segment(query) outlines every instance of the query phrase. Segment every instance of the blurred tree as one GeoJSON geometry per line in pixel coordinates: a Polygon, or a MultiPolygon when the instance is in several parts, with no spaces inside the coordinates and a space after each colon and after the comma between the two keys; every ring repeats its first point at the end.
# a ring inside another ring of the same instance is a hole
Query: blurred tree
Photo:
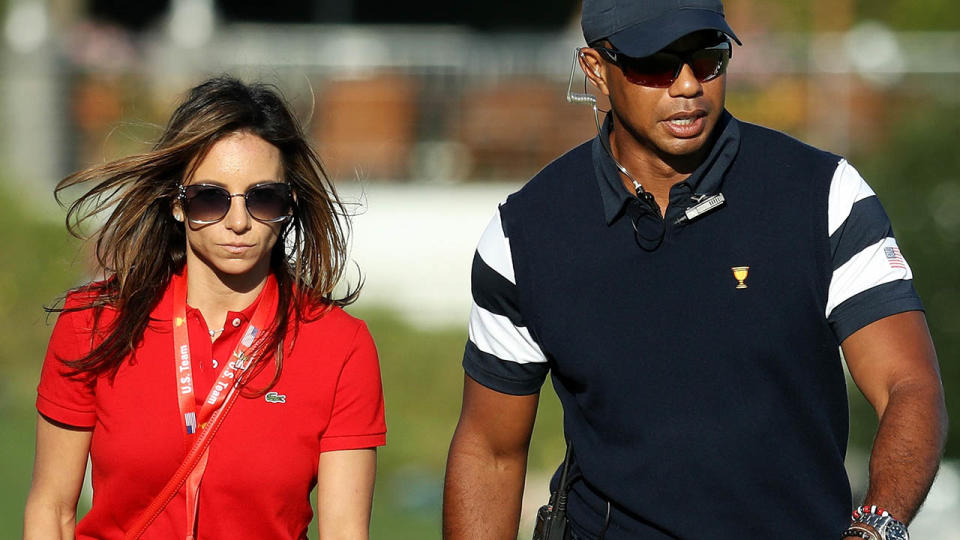
{"type": "MultiPolygon", "coordinates": [[[[520,3],[503,0],[489,0],[485,2],[453,2],[437,0],[421,0],[413,2],[397,2],[390,0],[277,0],[269,3],[235,2],[227,0],[214,0],[218,11],[228,21],[297,23],[327,22],[427,24],[461,24],[482,30],[526,29],[541,30],[561,29],[577,17],[580,0],[532,0],[520,3]]],[[[843,30],[855,21],[875,19],[901,30],[960,30],[960,3],[949,0],[891,0],[884,2],[859,0],[724,0],[728,17],[738,29],[769,31],[843,30]]],[[[143,30],[169,9],[170,0],[145,0],[138,2],[126,2],[122,0],[89,0],[88,12],[95,18],[119,24],[131,30],[143,30]]]]}
{"type": "Polygon", "coordinates": [[[856,13],[856,20],[873,19],[881,21],[898,30],[960,30],[960,3],[953,0],[887,0],[883,2],[878,2],[874,0],[857,0],[856,13]]]}
{"type": "Polygon", "coordinates": [[[562,29],[575,17],[580,4],[579,0],[529,0],[525,2],[513,2],[509,0],[488,0],[484,2],[453,2],[437,0],[423,0],[413,3],[400,3],[390,0],[355,0],[357,7],[357,21],[377,23],[389,22],[462,24],[479,30],[503,30],[512,29],[553,30],[562,29]]]}
{"type": "Polygon", "coordinates": [[[421,0],[414,2],[398,2],[390,0],[278,0],[268,3],[233,2],[228,0],[216,0],[217,10],[229,21],[299,23],[324,22],[379,24],[457,24],[483,30],[494,30],[522,28],[544,30],[560,29],[573,19],[579,7],[579,0],[533,0],[523,3],[510,2],[506,0],[490,0],[480,3],[421,0]]]}
{"type": "MultiPolygon", "coordinates": [[[[893,222],[898,241],[915,274],[915,285],[923,300],[940,361],[952,433],[960,431],[960,404],[949,397],[960,394],[960,364],[956,360],[960,355],[960,289],[956,277],[960,268],[960,153],[956,150],[960,143],[960,104],[935,103],[917,98],[889,111],[894,127],[885,149],[854,159],[856,165],[880,197],[893,222]]],[[[872,432],[864,427],[875,425],[872,411],[861,402],[853,406],[852,441],[863,447],[870,443],[872,432]]],[[[946,454],[952,458],[960,457],[960,436],[948,440],[946,454]]]]}
{"type": "Polygon", "coordinates": [[[136,2],[131,2],[124,0],[89,0],[87,9],[91,18],[116,24],[129,30],[138,31],[143,30],[151,25],[164,13],[169,9],[170,0],[140,0],[136,2]]]}
{"type": "Polygon", "coordinates": [[[743,28],[762,31],[805,31],[818,30],[841,31],[860,21],[867,20],[881,21],[897,30],[960,30],[960,3],[950,0],[890,0],[882,2],[871,0],[724,0],[725,9],[736,30],[743,28]]]}
{"type": "Polygon", "coordinates": [[[326,5],[335,3],[322,0],[308,2],[301,0],[274,0],[268,3],[252,2],[239,2],[224,0],[216,0],[215,4],[218,12],[228,21],[276,23],[342,22],[352,19],[352,1],[339,1],[340,7],[326,5]],[[328,11],[329,17],[322,16],[324,11],[328,11]],[[329,8],[323,10],[319,8],[329,8]]]}

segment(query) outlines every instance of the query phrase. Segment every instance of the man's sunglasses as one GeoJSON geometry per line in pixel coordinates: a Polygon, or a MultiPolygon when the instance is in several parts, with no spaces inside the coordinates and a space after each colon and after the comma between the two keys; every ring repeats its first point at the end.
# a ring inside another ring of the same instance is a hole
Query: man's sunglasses
{"type": "Polygon", "coordinates": [[[292,215],[293,202],[290,185],[280,182],[256,184],[244,193],[232,194],[223,187],[209,184],[193,184],[179,187],[178,200],[187,219],[194,224],[209,224],[218,222],[224,218],[230,210],[233,197],[243,197],[250,216],[259,221],[271,223],[283,221],[292,215]]]}
{"type": "Polygon", "coordinates": [[[661,88],[670,87],[679,76],[684,65],[690,65],[698,82],[706,82],[716,78],[725,72],[732,53],[730,41],[725,41],[716,45],[682,53],[660,52],[641,58],[629,57],[618,51],[604,47],[592,47],[621,69],[626,79],[632,83],[643,86],[661,88]]]}

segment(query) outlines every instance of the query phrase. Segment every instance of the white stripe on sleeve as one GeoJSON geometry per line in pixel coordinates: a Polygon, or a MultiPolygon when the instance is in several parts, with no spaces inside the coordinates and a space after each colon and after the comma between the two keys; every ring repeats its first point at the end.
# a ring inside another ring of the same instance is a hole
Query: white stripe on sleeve
{"type": "Polygon", "coordinates": [[[469,324],[469,339],[482,351],[503,360],[520,364],[537,363],[547,363],[545,355],[530,334],[527,328],[514,326],[508,317],[495,314],[478,306],[474,303],[471,309],[469,324]]]}
{"type": "Polygon", "coordinates": [[[486,264],[512,283],[516,283],[509,242],[503,232],[499,207],[481,237],[477,249],[480,256],[486,264]]]}
{"type": "Polygon", "coordinates": [[[853,206],[859,200],[875,195],[873,191],[864,180],[855,168],[845,160],[841,159],[832,179],[828,199],[828,234],[832,235],[844,222],[850,214],[853,206]]]}
{"type": "Polygon", "coordinates": [[[868,246],[834,271],[829,287],[826,314],[828,319],[834,308],[852,297],[873,287],[898,280],[912,280],[912,271],[904,258],[900,256],[895,238],[888,237],[873,245],[868,246]],[[890,258],[884,248],[895,248],[895,256],[890,258]]]}

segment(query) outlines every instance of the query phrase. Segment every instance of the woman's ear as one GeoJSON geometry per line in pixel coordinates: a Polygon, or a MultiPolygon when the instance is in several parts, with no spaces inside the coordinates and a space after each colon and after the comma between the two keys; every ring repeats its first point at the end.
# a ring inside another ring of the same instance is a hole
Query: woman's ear
{"type": "Polygon", "coordinates": [[[182,208],[179,201],[174,201],[172,208],[171,213],[174,219],[179,222],[184,222],[184,216],[182,208]]]}

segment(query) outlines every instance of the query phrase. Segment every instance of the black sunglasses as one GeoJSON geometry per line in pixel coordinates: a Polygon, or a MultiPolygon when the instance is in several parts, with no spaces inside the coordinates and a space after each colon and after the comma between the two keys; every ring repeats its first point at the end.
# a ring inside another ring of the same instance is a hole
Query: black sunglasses
{"type": "Polygon", "coordinates": [[[187,219],[194,224],[209,224],[218,222],[224,218],[230,210],[231,202],[234,197],[243,197],[247,211],[256,220],[270,223],[283,221],[292,216],[293,200],[289,184],[278,182],[255,184],[244,193],[231,194],[227,189],[217,185],[203,184],[180,185],[177,198],[187,219]]]}
{"type": "Polygon", "coordinates": [[[630,57],[616,50],[604,47],[592,47],[621,69],[626,79],[632,83],[642,86],[664,88],[671,86],[679,76],[684,65],[690,65],[698,82],[706,82],[716,78],[725,72],[732,54],[732,48],[728,39],[716,45],[681,53],[661,52],[642,58],[630,57]]]}

